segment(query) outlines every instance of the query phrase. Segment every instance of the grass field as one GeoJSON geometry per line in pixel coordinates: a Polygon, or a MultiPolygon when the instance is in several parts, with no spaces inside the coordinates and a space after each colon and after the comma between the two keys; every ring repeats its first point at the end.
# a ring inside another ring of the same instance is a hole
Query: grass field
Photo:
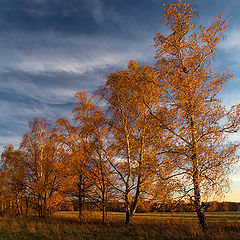
{"type": "MultiPolygon", "coordinates": [[[[176,220],[183,221],[198,221],[196,214],[191,212],[190,213],[186,212],[187,213],[135,213],[134,218],[134,223],[149,222],[169,221],[169,220],[176,221],[176,220]]],[[[240,212],[206,212],[206,215],[208,222],[240,222],[240,212]]],[[[115,212],[112,212],[108,213],[108,221],[111,222],[124,222],[125,220],[125,213],[115,212]]],[[[55,217],[60,218],[70,218],[77,219],[78,217],[78,213],[76,212],[66,212],[62,211],[64,212],[59,212],[55,214],[55,217]]],[[[96,212],[89,212],[88,215],[88,219],[90,219],[93,221],[98,220],[101,218],[101,214],[96,212]]]]}
{"type": "Polygon", "coordinates": [[[172,214],[166,213],[137,213],[134,219],[134,224],[130,226],[124,226],[124,213],[108,213],[108,223],[104,225],[100,222],[101,214],[94,212],[88,212],[85,217],[86,221],[79,222],[77,213],[73,212],[57,212],[52,218],[42,219],[35,217],[0,217],[0,240],[10,240],[8,239],[19,240],[26,239],[47,240],[54,239],[52,240],[99,239],[174,239],[236,239],[240,240],[240,212],[206,213],[210,229],[206,236],[200,230],[197,219],[194,213],[176,213],[172,214]]]}

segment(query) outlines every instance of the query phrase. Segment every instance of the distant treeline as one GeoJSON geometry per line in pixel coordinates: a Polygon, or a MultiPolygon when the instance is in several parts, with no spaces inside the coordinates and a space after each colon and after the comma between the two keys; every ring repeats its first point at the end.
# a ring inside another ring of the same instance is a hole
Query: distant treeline
{"type": "MultiPolygon", "coordinates": [[[[181,201],[176,201],[170,202],[166,204],[162,204],[157,202],[151,201],[140,200],[136,210],[137,213],[158,212],[193,212],[195,211],[194,207],[191,202],[181,201]]],[[[223,212],[236,211],[240,211],[240,202],[233,202],[225,201],[221,202],[217,201],[212,201],[208,202],[204,202],[202,205],[205,212],[223,212]]],[[[109,201],[106,207],[106,210],[110,212],[125,212],[125,208],[124,203],[117,200],[117,199],[114,201],[109,201]]],[[[61,208],[61,210],[70,211],[78,211],[78,209],[77,202],[73,203],[73,205],[69,207],[65,207],[61,208]]],[[[88,210],[93,210],[98,208],[94,208],[94,203],[88,202],[87,206],[86,206],[88,210]]]]}
{"type": "MultiPolygon", "coordinates": [[[[236,211],[240,211],[240,202],[223,202],[213,201],[211,202],[205,202],[202,204],[203,206],[204,211],[209,212],[219,212],[236,211]]],[[[170,204],[162,205],[159,207],[154,208],[154,205],[151,209],[151,211],[154,211],[156,208],[156,211],[163,212],[172,212],[170,211],[179,212],[192,212],[195,210],[194,209],[191,203],[187,203],[183,201],[182,201],[175,205],[173,203],[172,205],[170,204]]]]}
{"type": "MultiPolygon", "coordinates": [[[[137,213],[158,212],[193,212],[195,211],[194,207],[191,202],[181,201],[176,201],[170,202],[166,204],[162,204],[157,202],[151,201],[140,200],[136,210],[137,213]]],[[[225,201],[221,202],[215,201],[212,201],[208,202],[203,202],[203,207],[205,212],[223,212],[236,211],[240,211],[240,202],[231,202],[225,201]]],[[[125,212],[125,209],[124,202],[118,201],[117,199],[114,201],[109,201],[106,207],[106,210],[110,212],[125,212]]],[[[78,211],[78,206],[77,202],[72,202],[74,203],[70,206],[65,206],[58,210],[62,211],[78,211]]],[[[96,205],[92,202],[88,202],[86,205],[86,209],[91,210],[97,210],[97,208],[93,206],[96,205]]]]}
{"type": "MultiPolygon", "coordinates": [[[[189,202],[183,201],[177,201],[169,202],[166,204],[161,203],[152,201],[140,200],[135,213],[140,213],[157,212],[161,213],[165,212],[167,213],[182,212],[194,212],[195,210],[193,204],[189,202]]],[[[202,203],[203,208],[205,212],[236,212],[240,211],[240,202],[231,202],[225,201],[221,202],[215,201],[206,202],[202,203]]],[[[106,212],[125,212],[125,207],[124,202],[120,201],[117,199],[113,199],[107,202],[106,207],[106,212]]],[[[18,212],[16,202],[9,200],[4,203],[0,201],[1,203],[1,208],[0,215],[7,213],[14,214],[18,214],[18,212]]],[[[67,201],[60,206],[59,205],[58,211],[79,211],[78,201],[67,201]]],[[[37,212],[33,211],[30,205],[30,201],[26,201],[21,203],[21,214],[29,214],[31,215],[37,212]]],[[[96,206],[97,202],[86,201],[84,210],[89,211],[97,211],[100,209],[96,206]]]]}
{"type": "MultiPolygon", "coordinates": [[[[177,202],[171,202],[167,204],[161,204],[154,202],[150,201],[152,202],[141,200],[143,201],[140,201],[136,210],[137,213],[154,212],[193,212],[195,211],[194,207],[192,203],[183,201],[177,202]]],[[[240,202],[224,202],[212,201],[210,202],[205,202],[202,204],[205,212],[221,212],[236,211],[240,211],[240,202]]],[[[109,211],[116,212],[125,212],[124,204],[120,202],[114,201],[116,202],[110,202],[107,207],[108,212],[109,211]]],[[[75,209],[77,210],[77,206],[75,209]]]]}

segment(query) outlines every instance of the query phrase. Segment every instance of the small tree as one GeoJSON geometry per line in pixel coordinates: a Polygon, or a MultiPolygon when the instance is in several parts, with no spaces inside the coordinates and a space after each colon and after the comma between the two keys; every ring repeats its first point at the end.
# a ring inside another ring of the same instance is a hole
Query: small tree
{"type": "MultiPolygon", "coordinates": [[[[0,186],[4,189],[3,190],[2,196],[8,197],[14,204],[14,211],[16,211],[16,214],[20,215],[24,213],[23,210],[23,205],[26,199],[27,202],[26,187],[26,168],[22,152],[19,150],[14,150],[14,149],[13,145],[8,145],[10,146],[5,147],[3,152],[1,156],[1,163],[2,176],[1,180],[4,180],[4,183],[0,186]]],[[[27,203],[25,207],[26,213],[27,211],[27,203]]]]}
{"type": "Polygon", "coordinates": [[[61,197],[58,193],[60,182],[57,176],[57,166],[58,158],[56,146],[53,136],[53,133],[48,122],[44,119],[35,118],[34,120],[29,122],[29,131],[24,134],[21,142],[20,149],[23,154],[25,167],[27,168],[26,182],[25,187],[28,194],[31,200],[31,204],[38,213],[39,217],[45,217],[49,215],[53,209],[56,209],[58,205],[61,201],[61,197]]]}
{"type": "Polygon", "coordinates": [[[108,160],[111,159],[111,152],[108,146],[109,131],[106,125],[104,110],[96,105],[86,92],[80,91],[74,96],[77,101],[75,107],[73,111],[74,116],[73,119],[75,123],[77,123],[79,128],[82,133],[82,137],[84,138],[88,145],[88,151],[90,162],[89,179],[92,183],[89,194],[87,195],[88,199],[94,203],[101,210],[102,214],[102,222],[105,222],[106,216],[106,208],[108,200],[111,195],[112,191],[113,180],[111,172],[111,167],[108,160]]]}
{"type": "Polygon", "coordinates": [[[96,106],[96,105],[88,95],[86,92],[82,91],[75,94],[76,103],[72,113],[73,115],[71,124],[67,119],[59,119],[57,122],[57,128],[59,148],[64,157],[62,164],[62,168],[64,172],[66,184],[62,185],[62,190],[67,193],[72,197],[78,197],[79,215],[81,218],[85,200],[93,202],[103,213],[102,218],[103,222],[105,221],[107,200],[110,193],[111,185],[111,169],[107,160],[110,156],[107,149],[107,143],[108,131],[105,125],[104,113],[102,109],[96,106]]]}
{"type": "Polygon", "coordinates": [[[67,119],[58,119],[57,124],[56,131],[58,136],[57,139],[58,146],[58,150],[61,156],[60,161],[58,167],[58,173],[63,176],[60,190],[61,194],[66,198],[70,199],[70,201],[76,203],[78,210],[80,219],[83,220],[83,213],[85,205],[86,197],[89,192],[92,185],[93,184],[89,175],[91,165],[90,164],[91,158],[90,160],[88,145],[84,140],[81,135],[81,129],[77,126],[72,125],[67,119]]]}
{"type": "Polygon", "coordinates": [[[115,180],[113,173],[112,167],[109,161],[112,161],[112,152],[108,145],[110,136],[109,136],[107,128],[99,125],[97,128],[97,132],[95,132],[95,141],[91,157],[93,166],[90,173],[89,173],[92,180],[93,184],[90,191],[89,198],[102,213],[102,222],[105,223],[107,216],[107,207],[109,202],[115,194],[114,190],[115,180]]]}

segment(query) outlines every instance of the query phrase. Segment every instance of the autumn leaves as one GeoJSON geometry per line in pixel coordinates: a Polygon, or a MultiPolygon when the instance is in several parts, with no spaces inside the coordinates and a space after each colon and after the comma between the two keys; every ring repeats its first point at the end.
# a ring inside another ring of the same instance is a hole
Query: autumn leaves
{"type": "Polygon", "coordinates": [[[222,104],[218,95],[233,76],[227,72],[220,74],[215,72],[212,66],[217,48],[227,27],[222,14],[215,18],[211,26],[195,28],[195,21],[196,14],[188,3],[177,1],[171,4],[164,4],[163,22],[169,27],[170,34],[156,33],[154,38],[156,64],[152,66],[141,66],[132,59],[129,63],[127,69],[117,71],[106,76],[105,80],[95,92],[95,97],[103,102],[104,109],[97,106],[85,91],[75,94],[76,105],[72,113],[72,119],[58,119],[55,129],[50,130],[45,119],[36,119],[30,123],[28,132],[24,134],[20,149],[15,151],[12,147],[7,147],[2,156],[1,173],[5,182],[2,186],[2,196],[10,194],[19,213],[19,199],[29,202],[29,206],[43,216],[53,209],[57,209],[60,204],[74,201],[78,204],[79,216],[81,217],[86,202],[96,205],[101,211],[105,222],[108,203],[116,199],[125,204],[126,222],[130,224],[140,199],[144,199],[161,202],[175,198],[185,198],[193,204],[203,230],[207,231],[207,225],[202,206],[202,197],[222,193],[228,187],[229,175],[237,161],[236,153],[238,144],[229,142],[228,135],[239,130],[239,106],[234,106],[228,111],[222,104]],[[22,165],[26,175],[18,175],[18,165],[22,165]]]}

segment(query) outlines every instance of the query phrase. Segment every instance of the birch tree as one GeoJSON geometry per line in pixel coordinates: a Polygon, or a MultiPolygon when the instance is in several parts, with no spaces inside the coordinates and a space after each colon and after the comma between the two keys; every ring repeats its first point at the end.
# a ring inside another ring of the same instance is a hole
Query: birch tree
{"type": "Polygon", "coordinates": [[[38,213],[39,217],[45,217],[49,215],[51,211],[57,208],[61,201],[61,196],[57,193],[60,185],[60,181],[57,174],[56,169],[58,158],[55,141],[54,141],[52,129],[50,128],[50,124],[43,118],[36,118],[29,122],[29,131],[24,134],[20,145],[20,149],[22,152],[24,159],[24,164],[27,169],[26,182],[25,186],[27,193],[30,197],[32,206],[38,213]]]}
{"type": "MultiPolygon", "coordinates": [[[[142,100],[142,94],[138,89],[147,81],[153,81],[155,74],[152,67],[148,66],[141,67],[133,60],[130,61],[127,69],[114,72],[108,75],[105,81],[96,93],[102,98],[107,105],[109,119],[108,123],[111,130],[112,138],[112,147],[115,153],[115,160],[111,164],[119,180],[119,185],[114,187],[121,193],[125,203],[126,215],[126,224],[131,223],[139,201],[139,198],[144,196],[151,188],[151,183],[154,182],[156,170],[158,167],[158,162],[155,156],[155,149],[154,144],[156,140],[152,124],[155,119],[151,119],[148,109],[142,100]]],[[[155,90],[149,85],[145,90],[145,100],[150,101],[151,97],[146,91],[152,90],[151,93],[155,90]]],[[[159,133],[158,137],[161,138],[159,133]]]]}
{"type": "Polygon", "coordinates": [[[66,119],[59,119],[57,122],[57,128],[59,149],[65,156],[62,162],[62,168],[64,169],[66,178],[65,190],[62,191],[68,192],[70,196],[78,198],[79,215],[82,219],[82,213],[85,201],[87,200],[95,204],[102,212],[102,221],[105,222],[106,214],[106,206],[110,192],[112,179],[111,178],[111,168],[108,162],[110,155],[108,152],[107,142],[108,136],[108,129],[106,128],[103,109],[97,106],[85,91],[80,91],[75,94],[76,103],[72,113],[73,114],[71,122],[66,119]]]}
{"type": "Polygon", "coordinates": [[[202,198],[205,194],[222,193],[228,185],[229,181],[229,176],[238,160],[236,156],[236,152],[238,144],[228,141],[229,134],[233,133],[239,130],[239,105],[233,106],[229,110],[223,105],[219,95],[232,76],[229,72],[219,73],[216,72],[213,64],[219,43],[223,40],[223,33],[227,28],[227,24],[222,13],[213,19],[213,23],[207,27],[201,26],[197,27],[195,24],[196,14],[190,4],[179,0],[173,3],[167,3],[163,4],[163,22],[169,27],[169,34],[156,33],[154,39],[155,43],[156,73],[158,76],[155,80],[154,85],[159,91],[155,91],[156,106],[164,105],[165,109],[165,114],[148,105],[151,115],[158,121],[161,128],[167,131],[172,140],[171,144],[167,145],[165,150],[166,156],[172,159],[176,162],[176,173],[182,176],[186,183],[186,191],[194,205],[198,218],[203,230],[207,230],[207,225],[204,213],[202,207],[202,198]],[[157,95],[158,92],[162,93],[157,95]]]}

